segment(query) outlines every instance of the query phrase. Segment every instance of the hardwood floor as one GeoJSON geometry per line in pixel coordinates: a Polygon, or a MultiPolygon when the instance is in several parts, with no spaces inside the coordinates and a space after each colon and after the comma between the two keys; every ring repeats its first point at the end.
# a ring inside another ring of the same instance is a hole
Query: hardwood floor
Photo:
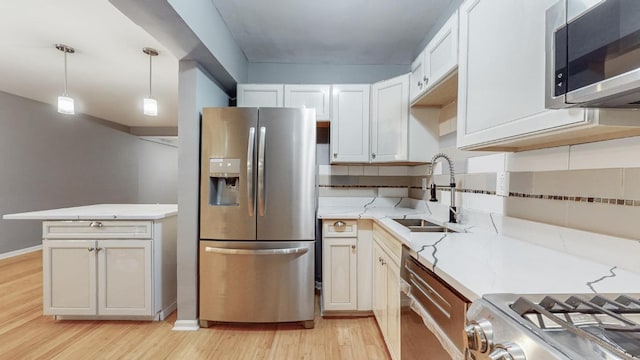
{"type": "Polygon", "coordinates": [[[316,324],[314,329],[303,329],[298,325],[290,324],[248,325],[218,325],[195,332],[176,332],[171,330],[176,316],[175,312],[166,320],[158,322],[114,321],[56,321],[50,316],[42,316],[42,252],[36,252],[0,261],[0,359],[264,359],[390,359],[373,317],[345,319],[323,319],[316,314],[316,324]]]}

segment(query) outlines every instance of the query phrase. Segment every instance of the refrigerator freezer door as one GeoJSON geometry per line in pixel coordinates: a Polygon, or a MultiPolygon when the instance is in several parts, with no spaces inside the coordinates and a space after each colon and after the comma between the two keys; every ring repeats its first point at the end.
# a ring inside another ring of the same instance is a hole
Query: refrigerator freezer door
{"type": "Polygon", "coordinates": [[[315,109],[259,108],[258,138],[257,217],[257,240],[306,240],[311,241],[315,240],[316,182],[316,132],[315,109]]]}
{"type": "Polygon", "coordinates": [[[205,239],[230,240],[256,240],[255,197],[256,149],[258,109],[249,108],[206,108],[203,110],[202,125],[200,199],[200,238],[205,239]]]}
{"type": "Polygon", "coordinates": [[[227,322],[278,322],[309,321],[314,319],[314,242],[262,242],[252,241],[244,242],[200,241],[200,289],[199,294],[200,320],[227,322]]]}

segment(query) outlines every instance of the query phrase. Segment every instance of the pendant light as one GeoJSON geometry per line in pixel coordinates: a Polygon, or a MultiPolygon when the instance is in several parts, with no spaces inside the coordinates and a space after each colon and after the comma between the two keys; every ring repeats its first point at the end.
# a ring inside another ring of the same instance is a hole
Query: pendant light
{"type": "Polygon", "coordinates": [[[73,115],[75,113],[74,108],[74,102],[73,98],[69,97],[67,91],[67,54],[75,52],[74,48],[67,45],[61,44],[55,44],[56,49],[61,50],[64,54],[64,92],[62,96],[58,96],[58,113],[73,115]]]}
{"type": "Polygon", "coordinates": [[[159,55],[157,50],[149,47],[144,47],[142,51],[149,56],[149,96],[143,100],[143,114],[150,116],[158,116],[158,111],[157,102],[152,96],[152,57],[159,55]]]}

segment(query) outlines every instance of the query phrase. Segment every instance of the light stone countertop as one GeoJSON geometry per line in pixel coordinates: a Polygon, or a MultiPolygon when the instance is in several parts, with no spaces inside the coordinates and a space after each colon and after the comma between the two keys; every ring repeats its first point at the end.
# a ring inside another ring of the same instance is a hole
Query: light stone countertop
{"type": "MultiPolygon", "coordinates": [[[[472,301],[486,294],[499,293],[529,294],[536,293],[640,293],[640,274],[621,267],[614,263],[604,263],[500,234],[492,216],[486,215],[490,220],[486,227],[463,224],[451,224],[445,221],[447,213],[445,207],[404,199],[369,199],[364,205],[340,200],[319,202],[318,219],[371,219],[402,241],[404,245],[411,249],[411,254],[459,292],[472,301]],[[395,218],[420,218],[446,226],[460,232],[436,233],[413,233],[393,220],[395,218]]],[[[619,256],[631,256],[623,249],[619,256]]],[[[605,251],[616,251],[608,247],[605,251]]],[[[640,254],[639,245],[636,253],[640,254]]]]}
{"type": "Polygon", "coordinates": [[[56,209],[28,212],[3,215],[3,219],[38,220],[156,220],[177,215],[177,204],[96,204],[92,205],[56,209]]]}

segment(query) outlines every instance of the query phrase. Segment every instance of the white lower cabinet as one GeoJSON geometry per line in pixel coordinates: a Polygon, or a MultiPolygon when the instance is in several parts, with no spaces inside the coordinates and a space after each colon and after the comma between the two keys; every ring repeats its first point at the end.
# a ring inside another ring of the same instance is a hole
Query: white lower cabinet
{"type": "Polygon", "coordinates": [[[142,225],[146,230],[146,239],[137,239],[123,238],[121,233],[113,231],[110,222],[72,222],[64,221],[44,223],[43,258],[43,314],[82,319],[101,318],[162,319],[176,308],[176,260],[175,256],[176,234],[176,216],[166,219],[149,222],[130,222],[132,226],[142,225]],[[77,229],[85,229],[87,239],[64,238],[64,232],[68,231],[70,235],[77,234],[77,229]],[[66,230],[51,232],[53,228],[66,230]]]}
{"type": "Polygon", "coordinates": [[[375,317],[384,339],[392,359],[399,360],[401,355],[400,352],[400,268],[401,244],[378,226],[374,224],[373,229],[374,248],[373,251],[373,310],[375,317]]]}
{"type": "Polygon", "coordinates": [[[324,258],[323,265],[323,300],[325,310],[357,310],[357,276],[356,272],[357,266],[357,238],[326,238],[323,242],[323,254],[324,258]]]}
{"type": "Polygon", "coordinates": [[[129,315],[152,316],[152,287],[151,240],[44,240],[43,244],[44,288],[44,315],[129,315]]]}
{"type": "Polygon", "coordinates": [[[97,270],[96,266],[97,260],[95,253],[96,240],[44,240],[43,245],[43,278],[44,315],[95,315],[97,311],[97,270]]]}
{"type": "Polygon", "coordinates": [[[144,316],[153,315],[152,302],[152,244],[150,240],[101,240],[97,242],[98,272],[98,315],[139,315],[144,316]]]}
{"type": "Polygon", "coordinates": [[[371,312],[371,253],[372,249],[371,230],[371,220],[323,220],[323,240],[322,269],[323,273],[322,308],[323,315],[345,315],[349,313],[371,312]]]}

